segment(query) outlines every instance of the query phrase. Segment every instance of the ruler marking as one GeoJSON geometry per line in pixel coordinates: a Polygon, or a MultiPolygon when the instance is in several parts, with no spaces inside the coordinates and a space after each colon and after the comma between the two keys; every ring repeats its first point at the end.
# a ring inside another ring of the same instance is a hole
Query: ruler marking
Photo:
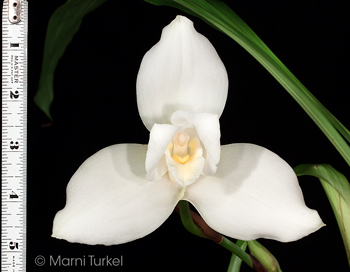
{"type": "Polygon", "coordinates": [[[20,21],[18,22],[8,15],[9,1],[12,7],[13,0],[3,1],[2,20],[2,182],[1,186],[2,192],[1,234],[2,244],[1,249],[2,267],[1,271],[6,272],[13,272],[26,271],[26,212],[27,208],[26,197],[26,179],[27,167],[26,162],[27,150],[26,146],[27,140],[27,48],[27,24],[28,20],[27,16],[28,2],[25,0],[16,0],[17,3],[20,2],[22,10],[19,16],[20,21]]]}

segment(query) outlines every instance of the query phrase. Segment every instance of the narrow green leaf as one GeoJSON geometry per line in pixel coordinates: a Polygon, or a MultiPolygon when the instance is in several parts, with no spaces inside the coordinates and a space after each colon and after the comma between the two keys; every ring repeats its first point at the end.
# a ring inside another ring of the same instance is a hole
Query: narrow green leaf
{"type": "Polygon", "coordinates": [[[223,2],[216,0],[144,0],[155,5],[168,5],[182,10],[198,17],[221,31],[233,39],[244,48],[263,65],[300,105],[332,143],[348,164],[350,165],[350,147],[338,132],[340,132],[346,140],[350,142],[350,132],[310,93],[306,88],[284,65],[248,26],[223,2]]]}
{"type": "Polygon", "coordinates": [[[341,233],[348,259],[349,264],[350,266],[350,207],[347,203],[334,188],[327,182],[321,179],[320,180],[322,185],[324,189],[332,207],[334,213],[341,233]]]}
{"type": "Polygon", "coordinates": [[[258,241],[255,240],[251,241],[247,241],[248,245],[251,255],[253,256],[260,261],[260,262],[268,272],[277,272],[282,271],[276,258],[262,245],[258,242],[258,241]]]}
{"type": "Polygon", "coordinates": [[[95,9],[108,0],[68,0],[67,2],[56,10],[51,17],[48,26],[46,36],[41,74],[40,76],[38,89],[34,99],[35,102],[44,113],[52,120],[50,112],[50,107],[54,97],[53,86],[54,72],[59,61],[65,51],[67,46],[72,40],[74,35],[78,30],[81,24],[83,17],[95,9]]]}
{"type": "MultiPolygon", "coordinates": [[[[237,255],[233,254],[232,253],[229,266],[227,271],[230,272],[239,272],[241,267],[242,259],[240,259],[237,255]]],[[[247,246],[247,241],[237,240],[236,245],[242,249],[244,251],[245,251],[247,246]]]]}
{"type": "Polygon", "coordinates": [[[329,200],[337,221],[342,237],[346,251],[348,260],[350,266],[350,185],[348,181],[343,174],[342,174],[329,165],[310,165],[306,164],[297,166],[294,170],[298,176],[306,175],[310,175],[319,178],[327,196],[329,200]]]}
{"type": "Polygon", "coordinates": [[[317,165],[311,164],[303,164],[294,168],[295,173],[299,176],[308,175],[316,177],[325,181],[331,185],[346,202],[350,206],[350,185],[348,181],[344,175],[336,170],[330,165],[324,164],[317,165]]]}

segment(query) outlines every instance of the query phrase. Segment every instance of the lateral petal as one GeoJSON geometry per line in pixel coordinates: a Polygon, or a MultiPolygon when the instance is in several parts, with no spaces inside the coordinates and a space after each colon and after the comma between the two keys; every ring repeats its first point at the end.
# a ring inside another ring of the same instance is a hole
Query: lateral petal
{"type": "Polygon", "coordinates": [[[226,70],[214,47],[204,36],[200,34],[194,29],[192,21],[182,16],[177,16],[170,24],[163,29],[160,41],[147,52],[143,58],[138,74],[136,87],[137,91],[137,100],[139,113],[142,120],[147,129],[150,131],[154,123],[163,124],[170,124],[171,114],[177,110],[181,110],[190,111],[195,113],[204,112],[217,114],[220,118],[226,102],[228,87],[228,79],[226,70]]]}
{"type": "Polygon", "coordinates": [[[154,124],[150,133],[150,138],[147,152],[145,166],[146,164],[146,180],[153,181],[157,180],[165,174],[168,170],[166,162],[164,153],[166,150],[169,144],[172,140],[174,135],[181,130],[181,127],[177,127],[172,125],[164,124],[154,124]]]}
{"type": "Polygon", "coordinates": [[[125,243],[145,236],[157,229],[170,215],[182,195],[182,189],[175,183],[170,181],[167,175],[154,182],[150,182],[145,179],[144,163],[147,149],[146,145],[126,144],[109,146],[101,150],[86,160],[72,177],[67,187],[67,200],[65,208],[56,214],[53,225],[53,237],[73,242],[88,244],[99,244],[108,245],[125,243]]]}
{"type": "Polygon", "coordinates": [[[251,240],[259,238],[265,238],[277,240],[283,242],[295,241],[316,231],[324,225],[317,212],[306,207],[300,186],[293,170],[285,161],[272,152],[262,147],[250,144],[234,144],[221,146],[222,156],[215,176],[202,176],[194,183],[188,187],[183,199],[187,200],[195,206],[207,224],[217,231],[230,237],[245,240],[251,240]]]}

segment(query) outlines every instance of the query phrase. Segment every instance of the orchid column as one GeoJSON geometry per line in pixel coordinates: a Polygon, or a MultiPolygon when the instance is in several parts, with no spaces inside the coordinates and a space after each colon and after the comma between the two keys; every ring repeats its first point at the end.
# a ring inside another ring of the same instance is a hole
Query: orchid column
{"type": "Polygon", "coordinates": [[[52,236],[72,242],[109,245],[125,243],[145,236],[158,228],[171,214],[179,200],[186,200],[193,204],[208,225],[218,232],[230,237],[245,240],[268,238],[285,242],[297,240],[317,230],[324,225],[317,212],[306,207],[301,190],[294,172],[287,163],[275,154],[265,148],[251,144],[235,144],[220,146],[220,131],[219,120],[225,105],[228,87],[227,73],[223,64],[210,42],[203,36],[196,32],[191,21],[179,15],[172,23],[163,29],[161,40],[143,58],[137,80],[137,101],[141,119],[150,133],[149,145],[131,144],[118,144],[102,149],[84,162],[71,179],[67,188],[67,202],[65,208],[57,213],[54,222],[52,236]]]}

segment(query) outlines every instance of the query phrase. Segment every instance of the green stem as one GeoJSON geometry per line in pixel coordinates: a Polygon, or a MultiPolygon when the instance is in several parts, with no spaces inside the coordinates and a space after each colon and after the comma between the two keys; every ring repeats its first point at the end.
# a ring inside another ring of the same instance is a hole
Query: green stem
{"type": "MultiPolygon", "coordinates": [[[[190,232],[200,237],[207,238],[212,239],[206,235],[204,235],[200,228],[197,227],[193,221],[191,213],[189,206],[189,203],[186,201],[179,201],[178,205],[180,214],[181,220],[185,228],[190,232]]],[[[242,261],[252,268],[253,268],[253,263],[251,258],[249,254],[248,254],[237,245],[221,235],[220,235],[222,239],[221,240],[218,244],[227,249],[238,257],[242,259],[242,261]]]]}
{"type": "Polygon", "coordinates": [[[253,265],[252,260],[249,254],[248,254],[240,247],[228,239],[224,237],[221,243],[218,244],[227,249],[237,256],[250,267],[253,268],[253,265]]]}
{"type": "Polygon", "coordinates": [[[193,234],[194,234],[200,237],[204,238],[206,237],[201,231],[194,223],[192,219],[190,210],[189,205],[189,204],[187,201],[181,200],[178,204],[181,219],[182,223],[187,230],[193,234]]]}
{"type": "MultiPolygon", "coordinates": [[[[240,271],[240,269],[242,261],[238,256],[233,253],[232,254],[227,272],[233,272],[240,271]]],[[[245,251],[248,244],[246,241],[238,240],[237,239],[236,245],[240,247],[241,249],[245,251]]]]}

